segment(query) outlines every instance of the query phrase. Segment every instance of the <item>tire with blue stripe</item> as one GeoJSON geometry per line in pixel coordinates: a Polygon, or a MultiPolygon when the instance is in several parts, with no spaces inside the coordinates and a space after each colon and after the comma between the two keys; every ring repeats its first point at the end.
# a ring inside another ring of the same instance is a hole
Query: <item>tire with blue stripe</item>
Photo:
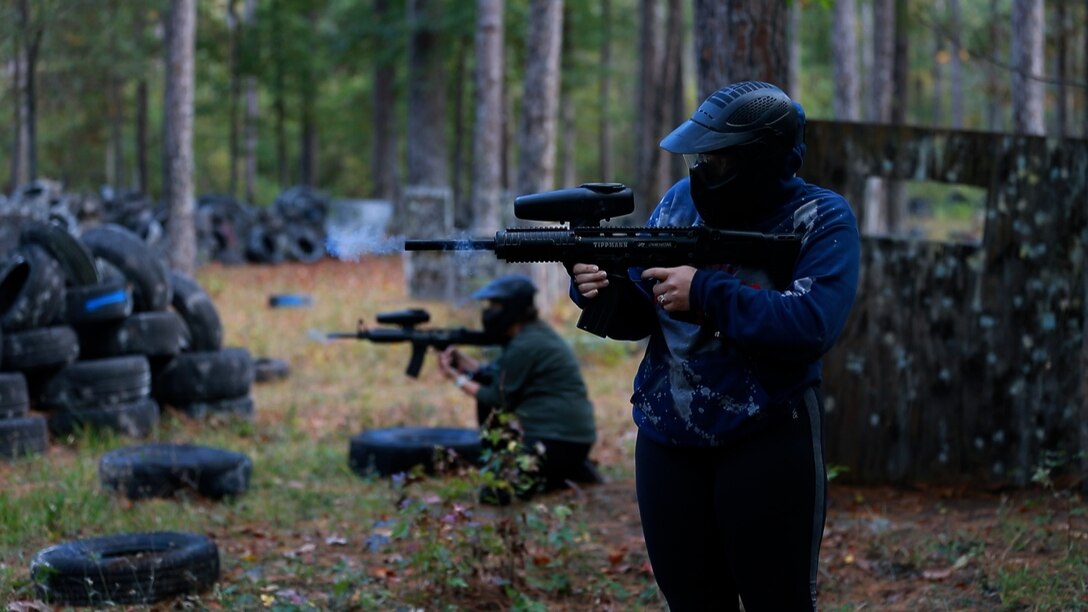
{"type": "Polygon", "coordinates": [[[125,281],[118,279],[110,280],[88,285],[68,287],[65,293],[67,322],[74,325],[122,320],[132,314],[133,308],[132,294],[125,281]]]}

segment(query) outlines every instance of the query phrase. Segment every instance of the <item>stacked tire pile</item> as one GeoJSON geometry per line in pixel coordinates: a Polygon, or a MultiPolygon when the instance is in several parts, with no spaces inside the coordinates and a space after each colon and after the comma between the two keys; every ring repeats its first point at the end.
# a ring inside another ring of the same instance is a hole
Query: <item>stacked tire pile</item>
{"type": "Polygon", "coordinates": [[[201,197],[197,203],[197,229],[199,248],[206,258],[228,264],[252,263],[275,264],[290,261],[313,263],[325,257],[325,225],[329,202],[327,196],[307,186],[296,186],[283,191],[269,208],[256,208],[229,196],[209,195],[201,197]]]}
{"type": "MultiPolygon", "coordinates": [[[[136,233],[111,223],[88,229],[78,238],[56,224],[20,218],[18,246],[0,257],[0,324],[3,335],[0,372],[23,375],[29,406],[44,413],[50,432],[61,437],[82,428],[111,429],[132,437],[146,437],[159,422],[160,405],[168,404],[195,416],[222,413],[252,415],[254,405],[248,391],[253,380],[253,363],[245,349],[222,347],[222,327],[211,299],[193,279],[168,269],[136,233]]],[[[10,407],[0,415],[22,414],[13,398],[10,407]]],[[[10,389],[18,389],[18,383],[8,383],[10,389]]],[[[14,397],[18,390],[2,395],[14,397]]]]}

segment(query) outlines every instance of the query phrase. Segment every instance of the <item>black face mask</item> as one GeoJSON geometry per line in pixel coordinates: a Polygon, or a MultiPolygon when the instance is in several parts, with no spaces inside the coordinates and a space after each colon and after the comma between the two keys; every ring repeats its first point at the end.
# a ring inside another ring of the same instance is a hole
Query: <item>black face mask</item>
{"type": "Polygon", "coordinates": [[[720,186],[709,187],[697,171],[693,170],[689,172],[691,194],[695,208],[706,224],[718,228],[742,226],[761,216],[766,212],[762,205],[768,191],[764,181],[756,181],[738,177],[720,186]]]}
{"type": "Polygon", "coordinates": [[[482,311],[481,320],[484,331],[488,334],[497,338],[503,338],[514,322],[514,317],[509,314],[509,309],[505,306],[498,308],[486,308],[482,311]]]}

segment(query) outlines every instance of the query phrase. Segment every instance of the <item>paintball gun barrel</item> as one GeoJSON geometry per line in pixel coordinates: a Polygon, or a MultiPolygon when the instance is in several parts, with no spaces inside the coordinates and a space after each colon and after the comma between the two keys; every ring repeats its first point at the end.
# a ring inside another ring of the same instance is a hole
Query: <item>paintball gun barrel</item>
{"type": "Polygon", "coordinates": [[[377,314],[376,322],[393,327],[367,328],[361,319],[356,332],[335,332],[326,334],[326,338],[367,340],[376,343],[399,343],[406,342],[411,344],[411,357],[405,373],[411,377],[418,377],[427,349],[431,347],[441,350],[453,345],[491,346],[499,344],[498,339],[488,333],[462,328],[441,328],[417,329],[417,326],[430,320],[430,314],[424,309],[407,309],[377,314]]]}
{"type": "MultiPolygon", "coordinates": [[[[453,240],[405,240],[405,251],[494,251],[496,257],[510,263],[549,262],[596,264],[612,278],[626,280],[629,267],[673,267],[682,265],[703,266],[717,264],[757,266],[766,269],[778,287],[787,284],[800,248],[800,235],[718,230],[703,226],[679,227],[613,227],[601,225],[601,221],[631,213],[634,208],[632,190],[619,183],[587,183],[578,187],[521,196],[515,199],[515,216],[520,219],[539,221],[558,221],[569,226],[513,228],[498,231],[493,239],[453,240]]],[[[579,328],[603,337],[618,299],[617,291],[605,290],[586,305],[578,322],[579,328]]]]}

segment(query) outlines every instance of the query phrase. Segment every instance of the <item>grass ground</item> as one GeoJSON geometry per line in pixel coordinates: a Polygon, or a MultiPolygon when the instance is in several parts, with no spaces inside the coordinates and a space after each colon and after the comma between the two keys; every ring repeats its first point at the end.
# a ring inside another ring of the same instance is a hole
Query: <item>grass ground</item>
{"type": "MultiPolygon", "coordinates": [[[[287,380],[253,386],[257,414],[252,421],[195,421],[167,409],[153,439],[211,445],[247,453],[255,463],[250,491],[236,499],[216,503],[195,497],[131,502],[107,494],[97,483],[97,462],[102,453],[134,441],[90,432],[54,441],[46,454],[0,466],[0,600],[12,610],[37,610],[27,570],[36,551],[60,541],[118,532],[180,530],[208,534],[219,546],[223,573],[213,591],[156,605],[155,609],[391,610],[395,609],[664,610],[645,556],[633,490],[632,454],[634,429],[628,411],[629,382],[640,357],[638,346],[599,340],[575,329],[572,309],[562,305],[549,319],[576,347],[596,407],[600,440],[593,453],[609,480],[607,484],[546,496],[535,502],[503,509],[477,506],[472,471],[438,478],[362,479],[347,467],[348,438],[364,429],[404,425],[473,427],[474,406],[438,373],[431,355],[417,381],[404,376],[409,347],[348,341],[320,342],[319,332],[354,329],[357,319],[408,306],[428,308],[434,325],[476,326],[476,307],[406,301],[399,258],[385,257],[350,263],[326,261],[314,266],[238,267],[205,266],[197,276],[221,312],[227,345],[247,347],[253,355],[285,359],[292,369],[287,380]],[[268,308],[269,294],[304,293],[314,300],[307,308],[268,308]]],[[[934,489],[860,488],[834,481],[819,577],[823,610],[1088,610],[1088,523],[1084,502],[1072,493],[1051,488],[995,493],[934,489]]]]}

